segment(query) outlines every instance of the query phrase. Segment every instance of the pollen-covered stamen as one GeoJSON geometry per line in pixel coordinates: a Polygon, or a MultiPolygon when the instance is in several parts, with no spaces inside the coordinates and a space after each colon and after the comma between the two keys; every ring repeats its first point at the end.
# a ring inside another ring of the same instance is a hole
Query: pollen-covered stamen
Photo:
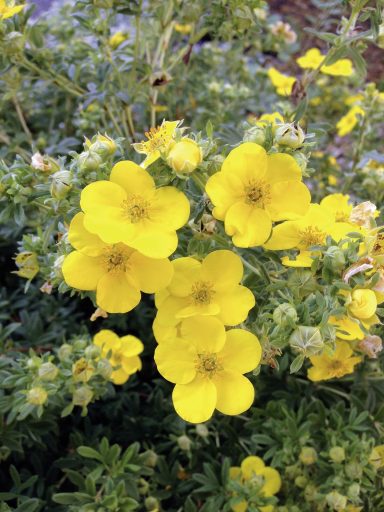
{"type": "Polygon", "coordinates": [[[213,288],[213,284],[208,281],[196,281],[192,286],[191,294],[193,303],[196,305],[208,305],[211,301],[215,292],[213,288]]]}
{"type": "Polygon", "coordinates": [[[305,248],[308,248],[315,245],[322,245],[324,242],[327,234],[315,226],[309,226],[304,229],[300,231],[301,243],[305,248]]]}
{"type": "Polygon", "coordinates": [[[115,273],[124,272],[128,271],[129,262],[129,258],[131,251],[122,247],[117,246],[113,246],[105,251],[103,256],[104,264],[106,268],[107,272],[115,273]]]}
{"type": "Polygon", "coordinates": [[[196,361],[196,368],[197,372],[206,376],[210,378],[214,376],[215,374],[223,369],[221,362],[217,356],[217,354],[211,353],[203,353],[198,355],[196,361]]]}
{"type": "Polygon", "coordinates": [[[260,180],[250,181],[244,188],[245,203],[263,208],[271,201],[270,185],[264,181],[260,180]]]}
{"type": "Polygon", "coordinates": [[[145,132],[145,135],[147,138],[149,140],[141,143],[145,146],[146,151],[150,153],[154,151],[168,146],[172,139],[172,134],[170,134],[165,125],[151,128],[148,132],[145,132]]]}
{"type": "Polygon", "coordinates": [[[333,361],[329,364],[329,368],[333,371],[336,377],[341,377],[345,374],[345,370],[343,362],[339,360],[334,360],[336,361],[333,361]]]}
{"type": "Polygon", "coordinates": [[[138,195],[133,195],[127,199],[123,202],[122,207],[124,211],[126,216],[131,223],[136,223],[144,219],[149,218],[149,213],[150,203],[142,197],[138,195]]]}

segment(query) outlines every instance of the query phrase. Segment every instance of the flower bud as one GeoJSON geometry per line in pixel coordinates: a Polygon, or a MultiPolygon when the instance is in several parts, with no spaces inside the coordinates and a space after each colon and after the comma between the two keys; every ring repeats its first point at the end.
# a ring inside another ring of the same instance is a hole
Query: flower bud
{"type": "Polygon", "coordinates": [[[140,495],[144,495],[148,494],[150,486],[148,482],[144,478],[140,478],[139,481],[138,490],[140,495]]]}
{"type": "Polygon", "coordinates": [[[90,380],[94,373],[94,368],[92,364],[83,357],[78,360],[72,365],[72,372],[73,378],[75,382],[82,382],[84,383],[90,380]]]}
{"type": "Polygon", "coordinates": [[[299,326],[291,335],[289,339],[289,343],[292,348],[307,357],[317,354],[323,348],[324,344],[322,337],[318,328],[307,326],[299,326]]]}
{"type": "Polygon", "coordinates": [[[335,272],[340,272],[344,269],[346,262],[345,258],[344,253],[339,247],[335,246],[330,246],[327,250],[324,256],[324,264],[326,267],[331,269],[335,272]]]}
{"type": "Polygon", "coordinates": [[[315,449],[311,447],[303,447],[301,450],[299,457],[300,461],[305,465],[311,465],[315,463],[317,459],[317,453],[315,449]]]}
{"type": "Polygon", "coordinates": [[[345,451],[343,447],[337,446],[335,446],[330,449],[329,454],[330,457],[333,462],[340,463],[344,461],[345,459],[345,451]]]}
{"type": "Polygon", "coordinates": [[[112,373],[112,366],[110,362],[106,359],[100,359],[97,364],[97,370],[100,375],[106,380],[110,380],[109,379],[112,373]]]}
{"type": "Polygon", "coordinates": [[[158,458],[158,455],[152,450],[147,450],[142,454],[143,462],[144,465],[149,467],[153,468],[156,466],[158,458]]]}
{"type": "Polygon", "coordinates": [[[95,140],[89,147],[89,154],[95,153],[99,155],[103,159],[113,155],[117,151],[117,146],[114,140],[108,136],[104,135],[98,134],[95,140]]]}
{"type": "Polygon", "coordinates": [[[145,508],[148,511],[157,512],[159,509],[159,505],[160,507],[159,501],[154,497],[150,496],[146,498],[144,502],[145,508]]]}
{"type": "Polygon", "coordinates": [[[345,465],[345,472],[349,478],[354,479],[359,479],[362,475],[363,470],[361,466],[358,462],[351,462],[345,465]]]}
{"type": "Polygon", "coordinates": [[[13,56],[23,52],[25,43],[25,39],[23,35],[19,32],[15,31],[10,31],[5,37],[3,45],[4,53],[9,56],[13,56]]]}
{"type": "Polygon", "coordinates": [[[27,400],[29,404],[34,405],[38,405],[36,406],[42,405],[47,401],[48,395],[46,391],[41,387],[36,386],[30,389],[27,395],[27,400]]]}
{"type": "Polygon", "coordinates": [[[296,486],[303,489],[305,488],[308,482],[308,481],[306,477],[301,475],[302,476],[297,476],[294,481],[296,486]]]}
{"type": "Polygon", "coordinates": [[[384,465],[384,445],[378,445],[373,448],[369,457],[369,461],[374,467],[377,470],[381,469],[384,465]]]}
{"type": "Polygon", "coordinates": [[[46,381],[51,381],[55,380],[59,372],[59,370],[56,365],[50,362],[46,362],[41,365],[38,371],[38,375],[41,380],[46,381]]]}
{"type": "Polygon", "coordinates": [[[377,207],[371,201],[367,201],[359,204],[354,207],[350,215],[350,220],[352,223],[357,224],[368,229],[371,227],[371,223],[377,214],[377,207]]]}
{"type": "Polygon", "coordinates": [[[35,152],[31,159],[31,167],[35,169],[40,170],[47,173],[55,172],[59,170],[60,168],[59,164],[52,158],[48,156],[44,155],[44,156],[38,152],[35,152]]]}
{"type": "Polygon", "coordinates": [[[58,351],[58,358],[62,361],[64,361],[70,358],[71,355],[73,350],[72,346],[68,344],[64,344],[62,345],[61,345],[58,351]]]}
{"type": "Polygon", "coordinates": [[[118,48],[128,37],[128,35],[123,32],[119,31],[115,33],[108,39],[108,43],[111,48],[114,49],[118,48]]]}
{"type": "Polygon", "coordinates": [[[287,146],[293,149],[297,149],[299,147],[303,145],[305,138],[305,133],[299,125],[295,125],[293,122],[289,124],[284,124],[280,126],[276,129],[275,137],[276,143],[282,146],[287,146]]]}
{"type": "Polygon", "coordinates": [[[347,504],[347,498],[336,491],[332,491],[326,495],[326,501],[330,509],[336,511],[343,511],[345,508],[347,504]]]}
{"type": "Polygon", "coordinates": [[[177,442],[180,449],[184,451],[190,451],[192,445],[192,441],[185,435],[184,435],[177,437],[177,442]]]}
{"type": "Polygon", "coordinates": [[[298,320],[298,316],[295,307],[288,303],[283,303],[277,306],[273,312],[273,319],[276,324],[280,326],[284,325],[290,322],[295,322],[298,320]]]}
{"type": "Polygon", "coordinates": [[[73,405],[81,406],[82,407],[86,407],[91,401],[93,397],[93,393],[92,389],[85,385],[83,385],[75,390],[73,394],[72,401],[73,405]]]}
{"type": "Polygon", "coordinates": [[[250,128],[244,133],[243,140],[245,142],[253,142],[262,145],[265,143],[266,137],[266,127],[257,125],[250,128]]]}
{"type": "Polygon", "coordinates": [[[100,352],[101,352],[99,347],[95,345],[90,345],[88,346],[87,346],[84,352],[85,356],[90,359],[95,359],[100,356],[100,352]]]}
{"type": "Polygon", "coordinates": [[[359,498],[360,492],[360,485],[356,482],[354,482],[348,487],[347,494],[350,499],[354,500],[358,498],[359,498]]]}
{"type": "Polygon", "coordinates": [[[72,188],[71,181],[71,172],[64,170],[56,172],[52,176],[52,180],[50,190],[52,197],[59,200],[64,199],[72,188]]]}
{"type": "Polygon", "coordinates": [[[193,172],[200,164],[203,158],[202,151],[199,145],[193,140],[189,138],[182,138],[179,142],[175,142],[171,147],[167,156],[167,163],[175,172],[180,174],[193,172]]]}
{"type": "Polygon", "coordinates": [[[305,499],[307,502],[311,502],[315,501],[317,493],[317,490],[315,486],[310,484],[308,484],[305,488],[304,493],[305,499]]]}
{"type": "Polygon", "coordinates": [[[78,158],[78,163],[80,171],[88,172],[95,171],[99,169],[103,162],[102,158],[97,152],[89,150],[91,151],[85,151],[80,154],[78,158]]]}
{"type": "Polygon", "coordinates": [[[354,289],[351,294],[351,301],[348,305],[348,309],[351,314],[356,318],[361,319],[367,319],[371,317],[375,314],[377,306],[377,301],[376,294],[372,290],[366,289],[354,289]]]}
{"type": "Polygon", "coordinates": [[[209,431],[205,424],[197,424],[196,427],[196,432],[200,437],[207,438],[209,435],[209,431]]]}

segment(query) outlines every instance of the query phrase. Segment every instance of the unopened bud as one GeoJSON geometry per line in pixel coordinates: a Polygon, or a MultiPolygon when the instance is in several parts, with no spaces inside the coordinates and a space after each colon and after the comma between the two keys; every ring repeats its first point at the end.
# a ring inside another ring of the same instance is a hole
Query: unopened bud
{"type": "Polygon", "coordinates": [[[290,124],[284,124],[280,126],[276,129],[275,138],[276,142],[280,145],[289,147],[295,149],[303,145],[305,138],[305,134],[301,127],[292,123],[290,124]]]}
{"type": "Polygon", "coordinates": [[[94,368],[92,364],[83,357],[76,361],[72,366],[72,372],[73,378],[75,382],[88,382],[94,374],[94,368]]]}
{"type": "Polygon", "coordinates": [[[297,351],[308,357],[317,354],[323,348],[324,344],[322,337],[318,328],[307,326],[299,326],[291,335],[289,339],[289,343],[292,348],[297,351]]]}
{"type": "Polygon", "coordinates": [[[192,441],[185,435],[182,435],[178,437],[177,442],[181,450],[186,451],[190,451],[192,445],[192,441]]]}
{"type": "Polygon", "coordinates": [[[142,456],[143,460],[143,464],[146,466],[153,468],[156,466],[158,459],[158,455],[152,450],[148,450],[144,452],[142,456]]]}
{"type": "Polygon", "coordinates": [[[205,424],[199,424],[197,425],[196,426],[196,432],[200,437],[207,438],[209,435],[209,431],[205,424]]]}
{"type": "Polygon", "coordinates": [[[273,312],[273,319],[276,324],[280,326],[284,325],[290,322],[295,322],[298,320],[298,316],[295,307],[288,303],[283,303],[277,306],[273,312]]]}
{"type": "Polygon", "coordinates": [[[311,447],[303,447],[301,450],[299,457],[300,461],[305,465],[311,465],[315,463],[317,459],[317,453],[315,449],[311,447]]]}
{"type": "Polygon", "coordinates": [[[159,501],[155,498],[151,496],[149,497],[147,497],[144,502],[145,506],[145,509],[148,511],[157,512],[159,509],[159,505],[160,507],[159,501]]]}
{"type": "Polygon", "coordinates": [[[50,362],[46,362],[41,365],[38,371],[38,375],[41,380],[46,381],[51,381],[55,380],[59,372],[57,366],[50,362]]]}
{"type": "Polygon", "coordinates": [[[101,352],[99,347],[95,345],[91,345],[87,346],[84,352],[84,353],[86,357],[91,359],[95,359],[100,356],[100,352],[101,352]]]}
{"type": "Polygon", "coordinates": [[[348,487],[347,494],[350,499],[354,500],[358,498],[359,498],[360,492],[360,485],[356,482],[354,482],[348,487]]]}
{"type": "Polygon", "coordinates": [[[333,462],[340,463],[344,461],[345,459],[345,451],[343,447],[337,446],[335,446],[330,449],[329,454],[330,457],[333,462]]]}
{"type": "Polygon", "coordinates": [[[299,476],[295,478],[295,482],[294,480],[296,486],[303,489],[305,488],[308,482],[307,478],[304,476],[299,476]]]}
{"type": "Polygon", "coordinates": [[[102,165],[103,161],[100,155],[94,151],[85,151],[80,154],[78,159],[79,169],[85,172],[89,172],[98,170],[101,165],[102,165]]]}
{"type": "Polygon", "coordinates": [[[95,153],[99,155],[103,159],[113,155],[117,151],[117,146],[114,140],[108,136],[104,135],[98,134],[95,139],[93,143],[89,147],[89,154],[95,153]]]}
{"type": "Polygon", "coordinates": [[[336,511],[342,511],[346,508],[347,502],[347,497],[342,495],[336,491],[332,491],[326,495],[326,501],[330,509],[336,511]]]}
{"type": "Polygon", "coordinates": [[[61,345],[58,351],[58,358],[62,361],[68,360],[67,359],[71,356],[73,349],[71,345],[67,344],[62,344],[64,345],[61,345]]]}
{"type": "Polygon", "coordinates": [[[244,133],[243,141],[246,142],[253,142],[257,144],[262,145],[265,143],[266,137],[266,127],[264,126],[254,126],[250,128],[244,133]]]}
{"type": "Polygon", "coordinates": [[[357,462],[351,462],[345,465],[345,471],[346,475],[352,479],[359,479],[362,475],[363,470],[362,469],[361,465],[357,462]]]}
{"type": "Polygon", "coordinates": [[[91,401],[93,397],[93,393],[92,389],[87,386],[84,385],[76,389],[74,393],[73,394],[72,401],[73,405],[81,406],[82,407],[86,407],[91,401]]]}
{"type": "Polygon", "coordinates": [[[71,189],[72,187],[71,183],[72,179],[70,171],[62,170],[57,172],[52,175],[52,180],[50,190],[52,197],[59,200],[65,198],[71,189]]]}
{"type": "Polygon", "coordinates": [[[47,401],[48,395],[46,391],[41,387],[34,387],[29,390],[29,391],[27,395],[27,400],[29,404],[34,405],[38,405],[36,406],[42,405],[47,401]]]}
{"type": "Polygon", "coordinates": [[[167,162],[174,171],[179,174],[190,173],[194,171],[201,163],[203,158],[202,151],[199,145],[193,140],[189,138],[183,138],[178,142],[173,143],[167,155],[167,162]]]}

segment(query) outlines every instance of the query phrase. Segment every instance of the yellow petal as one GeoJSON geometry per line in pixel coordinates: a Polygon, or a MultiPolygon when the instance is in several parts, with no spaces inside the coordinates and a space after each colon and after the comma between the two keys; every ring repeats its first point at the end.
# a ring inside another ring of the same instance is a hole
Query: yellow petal
{"type": "Polygon", "coordinates": [[[140,223],[141,225],[137,235],[129,241],[129,245],[149,258],[156,258],[160,259],[169,257],[176,249],[178,244],[178,238],[175,231],[168,231],[147,220],[140,223]]]}
{"type": "Polygon", "coordinates": [[[218,314],[219,319],[226,325],[233,326],[237,325],[246,320],[249,312],[255,305],[255,298],[251,290],[241,285],[229,288],[227,293],[220,293],[214,298],[215,302],[219,306],[220,310],[218,314]]]}
{"type": "Polygon", "coordinates": [[[97,305],[109,313],[125,313],[132,310],[140,302],[141,296],[140,292],[133,284],[131,280],[123,273],[112,274],[111,272],[103,276],[99,281],[97,287],[96,299],[97,305]]]}
{"type": "Polygon", "coordinates": [[[150,213],[150,217],[151,221],[159,225],[168,231],[177,230],[186,224],[189,218],[190,210],[190,204],[186,195],[175,187],[168,186],[157,189],[151,202],[150,213]]]}
{"type": "Polygon", "coordinates": [[[217,396],[216,387],[211,380],[198,376],[191,382],[187,384],[176,384],[172,396],[174,406],[177,414],[186,421],[193,423],[201,423],[210,419],[215,409],[217,396]]]}
{"type": "Polygon", "coordinates": [[[254,400],[254,387],[248,379],[239,373],[229,370],[223,370],[215,375],[212,379],[217,390],[217,399],[216,408],[224,414],[231,415],[241,414],[250,408],[254,400]]]}
{"type": "Polygon", "coordinates": [[[94,182],[86,186],[82,191],[80,201],[81,209],[86,213],[89,211],[99,210],[105,208],[110,208],[112,209],[119,208],[122,203],[128,198],[123,188],[117,184],[103,180],[94,182]]]}
{"type": "Polygon", "coordinates": [[[142,366],[140,358],[137,356],[134,356],[130,357],[122,357],[121,362],[121,366],[123,370],[127,375],[131,375],[135,373],[140,370],[142,366]]]}
{"type": "Polygon", "coordinates": [[[174,274],[171,282],[168,288],[170,294],[179,297],[187,297],[191,292],[191,288],[194,282],[199,279],[201,270],[201,262],[191,257],[185,257],[181,258],[178,258],[172,261],[172,263],[174,270],[174,274]]]}
{"type": "Polygon", "coordinates": [[[254,207],[243,202],[237,202],[229,209],[225,218],[225,229],[227,234],[232,237],[233,244],[239,247],[251,247],[263,244],[268,238],[271,232],[272,224],[269,214],[264,210],[254,207]]]}
{"type": "Polygon", "coordinates": [[[260,474],[264,477],[265,481],[264,486],[263,484],[262,490],[265,496],[269,497],[274,495],[279,492],[282,484],[281,478],[279,472],[275,469],[271,467],[266,467],[261,470],[260,474]]]}
{"type": "Polygon", "coordinates": [[[207,182],[205,188],[208,195],[214,206],[213,213],[214,217],[220,220],[224,220],[228,209],[242,198],[244,194],[244,186],[237,176],[229,173],[218,172],[210,177],[207,182]]]}
{"type": "Polygon", "coordinates": [[[194,345],[187,341],[180,339],[176,339],[172,341],[166,341],[157,346],[154,357],[159,373],[166,379],[171,382],[178,384],[186,384],[192,382],[196,375],[196,365],[197,353],[194,345]]]}
{"type": "Polygon", "coordinates": [[[248,508],[247,502],[245,501],[241,501],[237,503],[230,506],[233,512],[246,512],[248,508]]]}
{"type": "Polygon", "coordinates": [[[292,181],[300,181],[302,177],[302,173],[300,168],[295,159],[290,155],[282,153],[276,153],[268,155],[267,164],[268,168],[266,176],[267,181],[272,184],[277,182],[294,180],[292,181]]]}
{"type": "Polygon", "coordinates": [[[153,332],[155,339],[158,343],[161,343],[168,340],[174,340],[177,334],[177,329],[175,325],[162,325],[159,321],[157,316],[156,316],[152,326],[153,332]]]}
{"type": "Polygon", "coordinates": [[[250,332],[242,329],[232,329],[227,332],[225,344],[219,355],[221,361],[224,368],[230,370],[244,374],[253,370],[257,367],[261,359],[262,351],[260,343],[257,337],[250,332]]]}
{"type": "MultiPolygon", "coordinates": [[[[161,325],[168,325],[170,326],[175,325],[180,322],[180,318],[178,318],[178,313],[184,309],[189,306],[189,298],[183,298],[168,296],[162,303],[158,310],[157,316],[158,320],[161,325]]],[[[198,312],[195,314],[199,314],[198,312]]]]}
{"type": "Polygon", "coordinates": [[[241,469],[243,476],[247,481],[256,475],[259,475],[261,471],[265,468],[265,464],[261,458],[256,456],[248,456],[242,461],[241,465],[241,469]]]}
{"type": "Polygon", "coordinates": [[[281,260],[282,264],[289,267],[302,268],[309,268],[311,267],[313,262],[313,258],[311,256],[313,253],[310,251],[300,251],[298,255],[297,255],[295,259],[291,259],[287,256],[284,256],[281,260]]]}
{"type": "Polygon", "coordinates": [[[62,272],[66,283],[73,288],[89,291],[96,290],[98,284],[100,280],[105,273],[101,258],[100,257],[94,258],[81,253],[78,251],[74,251],[65,258],[62,268],[62,272]]]}
{"type": "Polygon", "coordinates": [[[253,142],[246,142],[241,144],[236,148],[231,151],[224,161],[221,172],[228,174],[233,174],[238,177],[243,184],[248,183],[250,179],[253,180],[259,180],[265,177],[267,170],[267,153],[263,147],[253,142]]]}
{"type": "Polygon", "coordinates": [[[10,7],[5,6],[5,11],[1,12],[0,10],[0,19],[7,19],[19,13],[25,6],[25,4],[22,5],[21,5],[10,7]]]}
{"type": "Polygon", "coordinates": [[[232,287],[240,282],[243,276],[243,265],[240,257],[231,251],[227,250],[218,250],[212,252],[205,257],[202,264],[202,279],[205,280],[212,281],[215,286],[215,291],[225,291],[230,287],[232,287]]]}
{"type": "Polygon", "coordinates": [[[157,259],[149,258],[136,251],[132,255],[129,260],[130,268],[129,272],[133,274],[138,282],[142,291],[146,293],[155,293],[166,287],[170,282],[174,271],[171,262],[167,259],[157,259]]]}
{"type": "Polygon", "coordinates": [[[304,215],[309,208],[311,197],[309,190],[304,183],[297,181],[283,181],[275,183],[271,187],[270,194],[271,202],[265,206],[273,221],[286,220],[291,220],[304,215]]]}
{"type": "Polygon", "coordinates": [[[139,354],[144,350],[144,346],[142,342],[136,337],[131,335],[127,335],[120,338],[121,344],[120,350],[123,355],[128,358],[133,356],[137,356],[139,354]]]}
{"type": "Polygon", "coordinates": [[[121,385],[128,381],[129,376],[124,370],[123,368],[119,368],[118,370],[114,370],[111,374],[110,378],[112,382],[116,385],[121,385]]]}
{"type": "Polygon", "coordinates": [[[270,250],[284,250],[293,248],[297,247],[301,240],[300,233],[300,227],[297,221],[286,221],[274,227],[270,239],[264,244],[264,248],[270,250]]]}
{"type": "Polygon", "coordinates": [[[217,318],[210,316],[198,316],[200,315],[188,318],[182,321],[180,328],[180,336],[185,340],[193,344],[198,353],[211,352],[215,353],[222,349],[226,341],[226,334],[224,326],[217,318]]]}
{"type": "Polygon", "coordinates": [[[105,354],[110,350],[116,349],[120,348],[121,342],[120,344],[120,339],[118,335],[112,331],[107,329],[102,329],[94,336],[93,341],[94,344],[102,349],[105,348],[105,354]]]}
{"type": "Polygon", "coordinates": [[[181,309],[176,313],[176,319],[184,319],[192,316],[199,315],[217,315],[220,311],[220,306],[216,303],[211,303],[209,304],[187,305],[181,309]]]}
{"type": "Polygon", "coordinates": [[[117,184],[122,187],[128,196],[134,195],[138,195],[146,197],[148,195],[152,196],[155,188],[155,184],[153,179],[149,173],[133,162],[128,160],[119,162],[113,166],[110,176],[110,181],[117,184]]]}
{"type": "Polygon", "coordinates": [[[68,239],[72,246],[76,249],[89,256],[100,256],[107,246],[98,236],[87,231],[84,226],[84,213],[80,212],[72,219],[68,234],[68,239]]]}

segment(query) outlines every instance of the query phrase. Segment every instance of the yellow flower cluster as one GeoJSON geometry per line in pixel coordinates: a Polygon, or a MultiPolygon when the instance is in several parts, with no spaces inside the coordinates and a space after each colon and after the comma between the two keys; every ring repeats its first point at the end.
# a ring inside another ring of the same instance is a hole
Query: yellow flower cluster
{"type": "Polygon", "coordinates": [[[307,187],[302,183],[302,173],[300,168],[293,157],[285,153],[277,153],[267,154],[263,146],[247,141],[231,151],[223,163],[221,171],[210,177],[206,185],[206,191],[214,206],[213,214],[216,219],[224,221],[226,233],[232,237],[233,244],[239,247],[252,247],[264,244],[270,236],[273,222],[291,219],[296,219],[306,214],[310,203],[310,193],[307,187]]]}
{"type": "Polygon", "coordinates": [[[256,336],[245,330],[237,328],[226,331],[225,326],[236,326],[246,319],[249,311],[255,304],[254,296],[249,289],[239,284],[243,276],[243,267],[240,257],[230,251],[219,250],[211,253],[201,262],[191,257],[180,258],[173,261],[174,273],[171,281],[165,290],[156,295],[157,315],[153,326],[155,336],[159,344],[155,352],[155,360],[160,374],[175,385],[172,396],[176,412],[184,419],[193,423],[199,423],[208,420],[216,409],[225,414],[232,415],[240,414],[250,407],[254,398],[254,387],[244,374],[257,368],[261,358],[261,346],[256,336]]]}
{"type": "MultiPolygon", "coordinates": [[[[239,467],[231,467],[229,474],[230,479],[242,485],[246,485],[257,486],[260,490],[260,496],[265,497],[271,497],[278,493],[282,484],[281,478],[279,472],[274,468],[266,466],[265,465],[262,459],[256,456],[249,456],[244,459],[239,467]]],[[[248,505],[246,501],[240,501],[231,507],[234,512],[246,512],[248,509],[248,505]]],[[[274,509],[273,505],[265,505],[257,508],[262,512],[272,512],[274,509]]]]}
{"type": "Polygon", "coordinates": [[[276,89],[277,94],[284,96],[288,96],[291,94],[293,86],[297,78],[283,74],[273,67],[269,67],[267,74],[272,84],[276,89]]]}
{"type": "Polygon", "coordinates": [[[62,269],[64,278],[67,284],[76,289],[96,292],[96,304],[109,313],[123,313],[132,310],[139,302],[141,297],[140,292],[154,293],[168,285],[173,273],[172,265],[167,258],[174,252],[178,244],[177,230],[187,222],[190,209],[189,202],[185,195],[174,187],[165,187],[157,188],[152,178],[146,171],[130,161],[123,161],[116,164],[112,170],[109,181],[98,181],[86,186],[81,195],[81,207],[83,211],[77,214],[72,221],[69,230],[68,238],[72,246],[76,249],[65,258],[62,269]]]}
{"type": "Polygon", "coordinates": [[[142,342],[137,338],[131,335],[120,337],[111,330],[103,329],[94,336],[93,342],[101,351],[101,358],[108,358],[113,370],[109,378],[114,384],[119,385],[123,384],[128,380],[129,376],[141,369],[141,361],[139,355],[144,349],[142,342]]]}

